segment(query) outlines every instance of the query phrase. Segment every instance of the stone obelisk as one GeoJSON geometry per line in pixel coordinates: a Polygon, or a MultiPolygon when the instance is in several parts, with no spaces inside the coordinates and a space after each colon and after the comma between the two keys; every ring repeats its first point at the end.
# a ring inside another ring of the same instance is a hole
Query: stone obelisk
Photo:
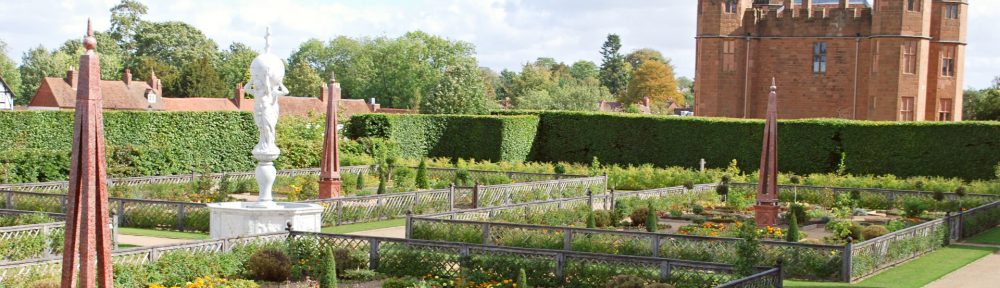
{"type": "Polygon", "coordinates": [[[341,193],[341,180],[339,159],[339,148],[337,132],[338,118],[337,120],[338,104],[341,97],[341,91],[340,84],[336,82],[335,78],[332,74],[327,91],[327,107],[326,124],[323,151],[321,163],[321,169],[319,185],[319,198],[324,199],[340,197],[341,193]]]}
{"type": "Polygon", "coordinates": [[[759,174],[758,188],[756,197],[757,201],[755,208],[755,220],[759,226],[768,226],[775,227],[777,224],[778,209],[777,168],[777,122],[776,85],[772,78],[766,113],[766,122],[764,127],[762,151],[760,163],[759,174]]]}
{"type": "Polygon", "coordinates": [[[61,287],[66,288],[74,287],[78,284],[84,287],[112,287],[111,239],[109,229],[107,184],[102,107],[102,100],[99,57],[94,51],[97,45],[89,19],[87,33],[83,41],[86,51],[80,58],[75,115],[66,212],[66,220],[61,279],[61,287]],[[79,267],[79,279],[76,278],[79,267]]]}

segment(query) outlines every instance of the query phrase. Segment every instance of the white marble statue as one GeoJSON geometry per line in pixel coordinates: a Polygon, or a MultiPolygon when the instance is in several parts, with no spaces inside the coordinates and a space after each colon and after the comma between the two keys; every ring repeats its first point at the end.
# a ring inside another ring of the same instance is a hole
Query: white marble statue
{"type": "Polygon", "coordinates": [[[264,53],[258,56],[252,61],[250,68],[251,80],[245,85],[244,90],[255,96],[255,100],[253,112],[253,118],[259,130],[259,139],[252,151],[252,155],[259,161],[255,172],[259,187],[260,197],[259,202],[267,204],[272,202],[271,192],[276,172],[273,163],[281,153],[275,143],[276,133],[275,129],[279,116],[278,97],[288,95],[288,89],[282,84],[285,73],[284,63],[280,58],[270,53],[270,33],[268,28],[265,37],[266,44],[264,53]]]}

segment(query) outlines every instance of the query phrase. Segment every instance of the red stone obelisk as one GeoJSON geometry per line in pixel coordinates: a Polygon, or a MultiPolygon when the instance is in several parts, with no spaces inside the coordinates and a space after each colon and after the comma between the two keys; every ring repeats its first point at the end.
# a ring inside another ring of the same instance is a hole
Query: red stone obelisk
{"type": "Polygon", "coordinates": [[[96,42],[90,22],[88,19],[88,32],[83,42],[86,52],[80,58],[71,160],[70,166],[68,197],[61,280],[61,287],[66,288],[74,287],[78,284],[84,287],[112,287],[112,266],[108,211],[108,203],[102,104],[102,99],[99,58],[95,52],[96,42]],[[77,282],[77,271],[79,267],[79,282],[77,282]]]}
{"type": "Polygon", "coordinates": [[[326,124],[319,185],[319,199],[327,199],[341,196],[341,180],[339,158],[339,149],[337,131],[337,119],[338,103],[341,97],[341,93],[340,84],[336,82],[335,77],[331,75],[327,93],[327,107],[326,124]]]}
{"type": "Polygon", "coordinates": [[[757,204],[755,207],[755,220],[760,227],[767,226],[775,227],[777,224],[777,218],[779,209],[778,205],[777,172],[777,122],[776,85],[772,78],[766,113],[766,121],[764,129],[762,151],[760,163],[757,197],[757,204]]]}

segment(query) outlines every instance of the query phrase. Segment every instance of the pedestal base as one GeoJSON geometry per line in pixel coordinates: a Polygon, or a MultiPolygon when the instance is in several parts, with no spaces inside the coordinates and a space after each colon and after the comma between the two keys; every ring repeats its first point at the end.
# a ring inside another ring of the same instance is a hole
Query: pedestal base
{"type": "Polygon", "coordinates": [[[779,207],[775,205],[754,205],[755,215],[755,220],[757,223],[758,227],[764,227],[768,226],[773,227],[777,227],[778,223],[777,224],[779,209],[779,207]]]}
{"type": "Polygon", "coordinates": [[[255,202],[226,202],[208,204],[210,212],[210,235],[214,239],[248,236],[253,235],[286,231],[287,223],[292,223],[292,229],[296,231],[319,232],[321,228],[323,207],[315,204],[301,203],[288,203],[272,202],[273,206],[255,202]]]}
{"type": "Polygon", "coordinates": [[[340,197],[342,189],[342,181],[338,179],[325,179],[319,181],[319,186],[318,197],[321,199],[328,199],[338,197],[340,197]]]}

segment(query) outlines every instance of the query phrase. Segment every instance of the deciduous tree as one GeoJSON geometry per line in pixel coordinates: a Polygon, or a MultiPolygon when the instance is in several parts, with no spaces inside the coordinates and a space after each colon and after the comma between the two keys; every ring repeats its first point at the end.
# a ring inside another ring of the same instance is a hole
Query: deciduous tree
{"type": "Polygon", "coordinates": [[[447,67],[442,78],[434,89],[422,99],[420,107],[421,113],[440,114],[485,114],[493,103],[487,99],[484,92],[485,88],[474,61],[469,61],[447,67]]]}
{"type": "Polygon", "coordinates": [[[9,56],[6,42],[0,39],[0,75],[9,87],[10,91],[14,93],[15,97],[14,101],[18,104],[25,104],[17,102],[26,102],[21,94],[21,76],[16,64],[9,56]]]}
{"type": "Polygon", "coordinates": [[[645,61],[635,72],[630,83],[625,97],[620,98],[622,103],[636,103],[640,101],[645,97],[649,97],[656,105],[661,105],[671,102],[676,103],[679,105],[684,105],[684,97],[678,90],[677,85],[672,71],[668,65],[658,61],[645,61]]]}

